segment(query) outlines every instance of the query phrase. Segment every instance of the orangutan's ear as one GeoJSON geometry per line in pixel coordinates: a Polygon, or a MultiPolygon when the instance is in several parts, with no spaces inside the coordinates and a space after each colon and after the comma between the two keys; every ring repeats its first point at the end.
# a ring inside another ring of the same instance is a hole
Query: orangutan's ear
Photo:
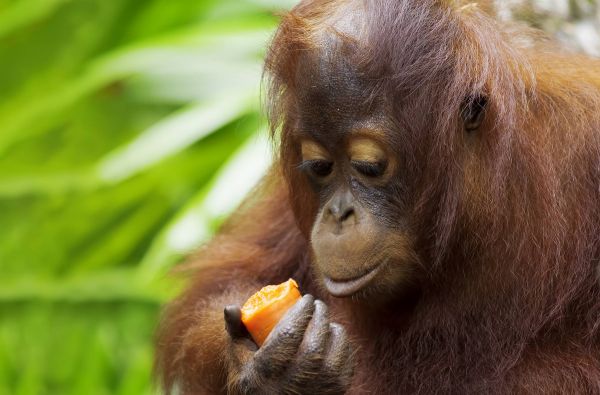
{"type": "Polygon", "coordinates": [[[487,96],[479,94],[480,95],[469,96],[464,101],[461,110],[461,117],[464,125],[464,129],[468,132],[472,132],[478,129],[485,118],[486,111],[488,103],[488,99],[487,96]]]}

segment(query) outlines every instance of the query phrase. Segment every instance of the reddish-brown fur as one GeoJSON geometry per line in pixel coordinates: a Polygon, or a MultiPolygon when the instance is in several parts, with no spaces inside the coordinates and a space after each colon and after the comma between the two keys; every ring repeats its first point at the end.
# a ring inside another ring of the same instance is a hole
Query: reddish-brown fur
{"type": "Polygon", "coordinates": [[[312,276],[308,236],[317,208],[314,196],[295,168],[299,160],[298,146],[291,136],[297,115],[298,65],[319,53],[321,35],[337,12],[357,2],[326,0],[305,1],[284,19],[266,61],[272,97],[271,116],[274,130],[281,129],[280,159],[264,183],[190,266],[196,271],[191,288],[168,308],[159,340],[158,366],[165,388],[179,387],[184,394],[225,392],[227,380],[227,340],[222,317],[223,305],[242,302],[259,287],[295,277],[303,291],[327,301],[333,316],[349,330],[358,348],[359,363],[350,393],[457,393],[541,393],[545,394],[600,393],[600,286],[597,278],[600,261],[600,61],[560,51],[534,33],[499,23],[482,8],[451,0],[373,0],[360,13],[366,27],[356,38],[337,33],[352,50],[339,51],[375,82],[370,98],[388,95],[399,128],[410,131],[390,143],[404,148],[403,168],[413,181],[410,219],[425,277],[419,284],[420,292],[409,300],[393,300],[373,308],[358,300],[339,300],[327,296],[312,276]],[[459,109],[466,96],[485,91],[491,104],[479,136],[472,138],[460,132],[459,109]]]}

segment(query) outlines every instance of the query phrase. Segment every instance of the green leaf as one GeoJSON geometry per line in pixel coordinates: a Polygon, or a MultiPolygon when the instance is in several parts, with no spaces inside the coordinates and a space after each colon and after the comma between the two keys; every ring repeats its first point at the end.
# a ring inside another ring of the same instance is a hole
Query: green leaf
{"type": "Polygon", "coordinates": [[[264,137],[268,133],[263,129],[256,134],[264,138],[252,137],[224,166],[215,176],[165,227],[160,233],[139,266],[139,276],[143,282],[150,282],[163,276],[170,267],[184,255],[200,245],[207,240],[224,217],[241,203],[242,198],[256,185],[266,171],[271,162],[270,146],[264,137]],[[252,166],[247,165],[252,162],[252,166]]]}
{"type": "Polygon", "coordinates": [[[47,16],[56,10],[57,8],[71,0],[31,0],[27,1],[19,1],[14,3],[0,12],[0,39],[4,36],[47,16]]]}
{"type": "Polygon", "coordinates": [[[99,165],[98,170],[100,179],[111,182],[118,182],[139,172],[168,157],[177,153],[211,133],[245,114],[253,109],[252,93],[233,97],[225,97],[217,99],[210,103],[204,103],[191,106],[171,116],[149,129],[128,145],[120,148],[106,157],[99,165]]]}

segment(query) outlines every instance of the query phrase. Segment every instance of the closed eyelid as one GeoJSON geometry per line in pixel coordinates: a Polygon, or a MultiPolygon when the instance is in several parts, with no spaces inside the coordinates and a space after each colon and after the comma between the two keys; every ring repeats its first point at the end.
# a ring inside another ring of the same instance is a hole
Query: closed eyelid
{"type": "Polygon", "coordinates": [[[301,152],[303,161],[318,160],[328,160],[329,156],[326,150],[322,146],[315,142],[310,140],[303,140],[301,143],[301,152]]]}
{"type": "Polygon", "coordinates": [[[349,146],[348,153],[350,160],[358,162],[378,163],[386,161],[386,154],[379,144],[373,140],[368,138],[356,138],[351,141],[349,146]]]}
{"type": "Polygon", "coordinates": [[[353,167],[357,171],[364,175],[371,177],[376,177],[381,176],[385,172],[387,164],[384,162],[375,162],[355,161],[351,161],[353,167]]]}

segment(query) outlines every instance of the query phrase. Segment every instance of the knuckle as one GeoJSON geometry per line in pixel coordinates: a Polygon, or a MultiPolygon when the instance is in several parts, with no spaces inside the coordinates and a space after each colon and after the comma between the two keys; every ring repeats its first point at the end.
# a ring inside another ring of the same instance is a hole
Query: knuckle
{"type": "Polygon", "coordinates": [[[276,333],[279,340],[283,340],[288,339],[293,337],[295,330],[292,326],[287,325],[283,327],[276,333]]]}
{"type": "Polygon", "coordinates": [[[324,360],[322,354],[318,352],[305,352],[299,356],[298,360],[300,365],[307,368],[313,368],[318,365],[319,367],[322,366],[324,360]]]}
{"type": "Polygon", "coordinates": [[[332,375],[336,375],[341,371],[340,364],[339,364],[334,361],[327,361],[324,365],[324,371],[332,375]]]}
{"type": "Polygon", "coordinates": [[[264,348],[269,349],[283,345],[281,344],[286,344],[292,341],[300,336],[297,328],[290,324],[285,325],[275,329],[268,337],[266,342],[264,348]]]}
{"type": "Polygon", "coordinates": [[[321,344],[317,341],[309,341],[304,348],[303,355],[308,357],[315,356],[321,354],[322,350],[322,348],[321,344]]]}
{"type": "Polygon", "coordinates": [[[277,333],[278,340],[281,342],[287,342],[291,341],[300,337],[300,335],[297,327],[295,327],[292,325],[287,325],[283,327],[282,327],[280,331],[277,333]]]}
{"type": "Polygon", "coordinates": [[[337,375],[341,373],[350,369],[353,364],[353,360],[343,353],[339,352],[334,355],[329,356],[326,361],[324,365],[324,369],[329,372],[337,375]]]}
{"type": "Polygon", "coordinates": [[[282,330],[295,331],[299,329],[304,329],[308,324],[312,315],[311,311],[304,309],[300,310],[294,311],[289,311],[287,315],[280,321],[282,330]]]}
{"type": "Polygon", "coordinates": [[[324,353],[329,339],[329,333],[323,330],[316,332],[304,337],[303,344],[303,349],[305,349],[307,353],[324,353]]]}

